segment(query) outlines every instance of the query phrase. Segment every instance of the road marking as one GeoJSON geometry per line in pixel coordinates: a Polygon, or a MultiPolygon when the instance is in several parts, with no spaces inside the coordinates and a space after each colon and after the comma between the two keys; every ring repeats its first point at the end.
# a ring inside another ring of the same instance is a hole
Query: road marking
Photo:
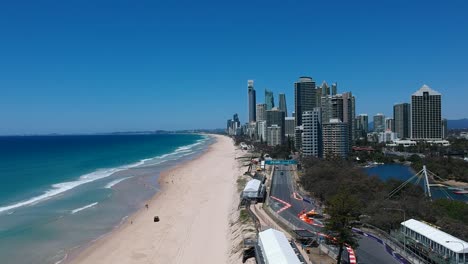
{"type": "Polygon", "coordinates": [[[280,199],[273,196],[269,196],[273,199],[279,202],[284,204],[285,206],[278,210],[277,212],[278,214],[291,207],[291,204],[288,203],[280,199]]]}

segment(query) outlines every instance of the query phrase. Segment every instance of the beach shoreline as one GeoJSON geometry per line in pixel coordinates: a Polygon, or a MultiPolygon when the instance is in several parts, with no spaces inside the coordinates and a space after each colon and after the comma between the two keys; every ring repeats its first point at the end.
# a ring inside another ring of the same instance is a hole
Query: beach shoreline
{"type": "Polygon", "coordinates": [[[129,216],[119,225],[107,234],[77,249],[72,250],[62,263],[194,263],[192,259],[197,258],[201,261],[196,263],[226,263],[229,256],[228,222],[233,202],[232,198],[235,191],[236,170],[235,149],[231,139],[225,136],[209,135],[215,140],[200,156],[177,165],[161,173],[158,180],[159,191],[138,210],[129,216]],[[204,244],[211,244],[216,248],[215,253],[205,254],[200,252],[204,244]],[[160,217],[160,222],[152,222],[155,216],[160,217]],[[215,226],[217,231],[212,232],[215,226]]]}

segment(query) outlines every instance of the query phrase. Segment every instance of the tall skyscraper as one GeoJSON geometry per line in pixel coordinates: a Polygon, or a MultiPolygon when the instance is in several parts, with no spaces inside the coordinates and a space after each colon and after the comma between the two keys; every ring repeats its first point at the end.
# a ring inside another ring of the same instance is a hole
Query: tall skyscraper
{"type": "Polygon", "coordinates": [[[367,137],[367,133],[369,132],[368,125],[369,124],[368,119],[368,115],[366,114],[360,114],[360,115],[356,117],[356,138],[362,138],[367,137]]]}
{"type": "Polygon", "coordinates": [[[347,130],[349,134],[348,136],[349,142],[348,146],[351,147],[352,146],[352,142],[355,137],[355,99],[351,92],[346,92],[346,93],[329,96],[322,96],[321,104],[322,110],[322,123],[324,124],[329,123],[331,119],[337,119],[349,126],[347,130]]]}
{"type": "Polygon", "coordinates": [[[395,132],[394,119],[392,118],[387,118],[385,119],[385,123],[386,131],[388,131],[395,132]]]}
{"type": "Polygon", "coordinates": [[[372,131],[380,133],[381,132],[385,132],[385,116],[383,114],[379,113],[373,117],[374,126],[374,130],[372,131]]]}
{"type": "Polygon", "coordinates": [[[412,135],[412,139],[419,140],[442,140],[442,126],[441,103],[441,94],[424,84],[419,90],[412,95],[411,107],[412,107],[411,115],[412,115],[411,121],[412,125],[411,131],[412,135]]]}
{"type": "Polygon", "coordinates": [[[251,123],[256,121],[256,92],[254,88],[254,81],[252,80],[248,80],[248,102],[249,118],[249,122],[251,123]]]}
{"type": "Polygon", "coordinates": [[[281,131],[281,145],[284,141],[285,131],[285,113],[277,108],[273,108],[272,110],[267,110],[266,113],[266,122],[267,128],[273,126],[271,125],[276,125],[280,127],[281,131]]]}
{"type": "Polygon", "coordinates": [[[333,83],[331,87],[331,91],[332,95],[336,95],[337,93],[337,83],[333,83]]]}
{"type": "Polygon", "coordinates": [[[345,159],[349,153],[350,147],[349,148],[348,129],[349,128],[348,124],[342,122],[338,119],[332,119],[327,123],[322,125],[323,133],[323,155],[326,157],[334,156],[339,156],[345,159]]]}
{"type": "Polygon", "coordinates": [[[323,81],[322,85],[321,86],[321,96],[324,96],[331,95],[331,93],[330,88],[326,82],[327,81],[323,81]]]}
{"type": "Polygon", "coordinates": [[[308,77],[300,77],[298,81],[294,84],[295,88],[295,110],[296,126],[302,125],[302,116],[303,112],[308,111],[313,111],[314,108],[319,106],[317,103],[317,91],[315,82],[312,78],[308,77]]]}
{"type": "Polygon", "coordinates": [[[307,111],[303,113],[303,122],[302,145],[302,151],[304,156],[322,157],[323,153],[322,135],[321,114],[320,107],[316,107],[313,111],[307,111]]]}
{"type": "Polygon", "coordinates": [[[285,116],[287,117],[288,116],[287,111],[287,107],[285,94],[284,93],[280,93],[279,96],[279,110],[285,112],[285,116]]]}
{"type": "Polygon", "coordinates": [[[266,121],[266,104],[257,104],[256,107],[256,121],[266,121]]]}
{"type": "Polygon", "coordinates": [[[394,104],[394,110],[393,114],[395,125],[395,133],[396,131],[398,137],[402,139],[407,139],[411,137],[410,131],[411,127],[411,107],[409,103],[402,103],[398,104],[394,104]]]}
{"type": "Polygon", "coordinates": [[[265,98],[266,110],[270,110],[274,108],[272,107],[275,107],[274,101],[274,97],[273,92],[266,89],[265,92],[265,98]]]}

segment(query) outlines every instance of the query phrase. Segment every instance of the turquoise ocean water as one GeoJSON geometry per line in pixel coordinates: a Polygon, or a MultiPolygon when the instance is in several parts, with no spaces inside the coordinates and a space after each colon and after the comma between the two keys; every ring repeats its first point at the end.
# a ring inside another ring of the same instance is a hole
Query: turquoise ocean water
{"type": "Polygon", "coordinates": [[[81,246],[107,233],[120,224],[130,214],[141,207],[142,203],[157,192],[159,173],[167,168],[198,155],[211,143],[212,139],[202,135],[167,134],[169,135],[114,135],[66,136],[0,137],[0,263],[58,263],[66,257],[70,250],[81,246]]]}

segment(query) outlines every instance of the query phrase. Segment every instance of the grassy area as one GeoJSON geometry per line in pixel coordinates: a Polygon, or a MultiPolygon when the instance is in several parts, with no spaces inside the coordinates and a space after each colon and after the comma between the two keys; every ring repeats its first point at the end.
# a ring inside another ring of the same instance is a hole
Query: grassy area
{"type": "Polygon", "coordinates": [[[238,178],[237,181],[237,191],[240,192],[243,190],[247,182],[247,179],[242,176],[238,178]]]}
{"type": "Polygon", "coordinates": [[[245,222],[251,221],[250,215],[248,213],[246,209],[242,209],[240,210],[239,219],[241,223],[247,223],[245,222]]]}

